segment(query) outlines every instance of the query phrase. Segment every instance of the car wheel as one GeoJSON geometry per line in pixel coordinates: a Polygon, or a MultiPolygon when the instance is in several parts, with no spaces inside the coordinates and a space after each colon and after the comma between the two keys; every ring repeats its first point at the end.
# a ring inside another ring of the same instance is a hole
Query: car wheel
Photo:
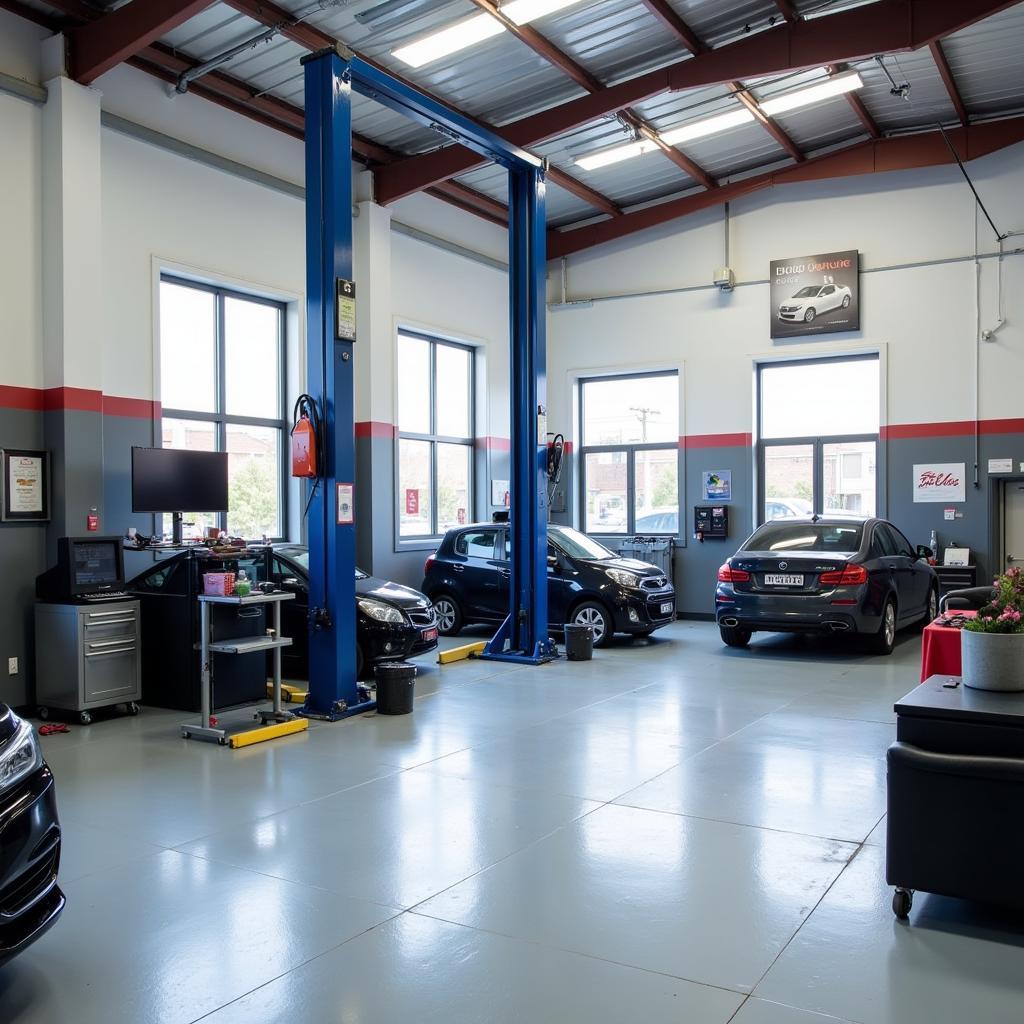
{"type": "Polygon", "coordinates": [[[739,648],[744,648],[748,646],[752,635],[752,631],[741,627],[720,626],[720,633],[723,643],[730,647],[739,648]]]}
{"type": "Polygon", "coordinates": [[[464,616],[455,598],[448,594],[440,594],[433,602],[434,609],[437,617],[439,634],[446,636],[457,636],[460,632],[464,623],[464,616]]]}
{"type": "Polygon", "coordinates": [[[816,314],[816,310],[812,307],[807,309],[804,315],[804,321],[808,323],[812,322],[815,318],[816,314]]]}
{"type": "Polygon", "coordinates": [[[843,299],[842,304],[842,308],[845,309],[849,307],[851,301],[851,297],[847,294],[843,299]]]}
{"type": "Polygon", "coordinates": [[[884,606],[881,623],[878,631],[871,639],[871,648],[874,653],[885,656],[891,654],[894,648],[896,632],[896,605],[893,599],[889,598],[884,606]]]}
{"type": "Polygon", "coordinates": [[[925,614],[918,626],[923,629],[938,617],[938,607],[939,601],[937,588],[930,586],[925,614]]]}
{"type": "Polygon", "coordinates": [[[580,625],[586,625],[592,627],[595,647],[605,646],[611,638],[613,632],[610,615],[603,605],[596,602],[584,602],[576,607],[572,613],[571,622],[580,625]]]}

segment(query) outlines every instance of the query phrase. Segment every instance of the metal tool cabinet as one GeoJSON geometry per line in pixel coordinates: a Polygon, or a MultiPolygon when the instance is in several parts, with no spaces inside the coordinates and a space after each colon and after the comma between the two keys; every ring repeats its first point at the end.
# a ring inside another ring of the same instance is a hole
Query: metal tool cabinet
{"type": "Polygon", "coordinates": [[[40,717],[47,718],[51,710],[77,712],[82,724],[90,724],[92,710],[113,705],[124,705],[130,714],[138,713],[137,701],[141,698],[141,676],[139,603],[136,599],[75,604],[40,603],[35,606],[36,694],[40,717]]]}

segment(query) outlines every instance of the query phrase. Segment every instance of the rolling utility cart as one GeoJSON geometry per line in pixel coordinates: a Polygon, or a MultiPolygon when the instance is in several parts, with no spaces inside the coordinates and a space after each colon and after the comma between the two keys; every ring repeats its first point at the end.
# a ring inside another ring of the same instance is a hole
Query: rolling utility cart
{"type": "Polygon", "coordinates": [[[295,595],[289,592],[257,593],[241,596],[198,595],[200,611],[201,724],[185,723],[181,725],[182,737],[212,740],[226,746],[232,738],[229,731],[211,723],[211,713],[214,703],[215,674],[210,661],[213,655],[239,655],[273,650],[273,710],[257,712],[255,718],[263,724],[292,722],[297,718],[294,714],[281,710],[281,649],[292,644],[292,639],[281,636],[281,602],[294,599],[295,595]],[[262,605],[273,605],[273,634],[214,640],[211,634],[211,609],[212,605],[227,605],[239,608],[262,605]]]}
{"type": "Polygon", "coordinates": [[[35,607],[36,651],[36,695],[39,718],[47,719],[52,711],[76,713],[81,724],[90,725],[93,711],[110,706],[122,706],[131,715],[137,714],[141,691],[139,604],[137,600],[94,600],[83,603],[38,603],[35,607]]]}

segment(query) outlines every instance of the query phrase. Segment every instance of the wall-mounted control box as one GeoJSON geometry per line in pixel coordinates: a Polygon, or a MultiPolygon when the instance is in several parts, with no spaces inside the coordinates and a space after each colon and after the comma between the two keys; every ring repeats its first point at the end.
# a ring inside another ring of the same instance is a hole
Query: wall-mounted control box
{"type": "Polygon", "coordinates": [[[728,505],[699,505],[694,507],[694,535],[698,540],[711,539],[725,539],[728,535],[728,505]]]}

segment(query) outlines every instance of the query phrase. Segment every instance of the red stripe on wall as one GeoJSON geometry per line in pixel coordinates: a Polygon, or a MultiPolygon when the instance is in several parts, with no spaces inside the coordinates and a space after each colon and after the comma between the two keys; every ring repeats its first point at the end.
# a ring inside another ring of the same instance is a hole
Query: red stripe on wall
{"type": "Polygon", "coordinates": [[[43,402],[43,392],[39,389],[4,385],[0,385],[0,408],[13,410],[42,411],[44,407],[43,402]]]}
{"type": "Polygon", "coordinates": [[[43,403],[44,411],[75,411],[102,412],[103,395],[100,391],[67,387],[46,388],[43,392],[43,403]]]}
{"type": "Polygon", "coordinates": [[[379,421],[361,421],[355,423],[355,437],[360,438],[371,437],[393,439],[396,434],[396,428],[391,424],[379,421]]]}
{"type": "MultiPolygon", "coordinates": [[[[883,440],[962,436],[972,436],[975,431],[975,420],[908,424],[892,424],[881,427],[880,433],[883,440]]],[[[978,428],[981,434],[991,435],[1017,433],[1024,433],[1024,418],[1005,418],[978,421],[978,428]]]]}
{"type": "Polygon", "coordinates": [[[77,411],[100,412],[106,415],[148,419],[159,418],[161,411],[160,403],[155,401],[106,395],[96,390],[65,387],[43,389],[0,385],[0,408],[36,411],[77,411]]]}
{"type": "Polygon", "coordinates": [[[509,451],[511,447],[511,442],[509,438],[490,436],[485,436],[476,439],[476,444],[488,451],[509,451]]]}
{"type": "Polygon", "coordinates": [[[147,400],[104,395],[102,399],[102,410],[104,415],[109,415],[123,417],[149,419],[158,419],[161,415],[161,403],[147,400]]]}
{"type": "Polygon", "coordinates": [[[752,435],[748,433],[723,433],[719,434],[702,434],[679,436],[679,446],[686,449],[693,449],[727,447],[750,447],[752,443],[752,435]]]}

